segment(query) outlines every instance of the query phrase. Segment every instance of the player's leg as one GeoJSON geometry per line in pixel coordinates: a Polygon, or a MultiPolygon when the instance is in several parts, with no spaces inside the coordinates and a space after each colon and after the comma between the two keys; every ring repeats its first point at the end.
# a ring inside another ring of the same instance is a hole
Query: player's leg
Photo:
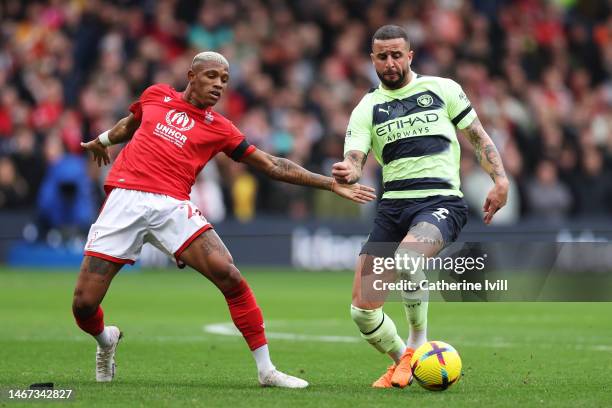
{"type": "Polygon", "coordinates": [[[81,329],[95,337],[102,346],[107,340],[103,331],[104,327],[103,312],[100,305],[108,289],[113,278],[123,265],[92,256],[85,256],[82,262],[74,293],[72,305],[73,314],[77,324],[81,329]]]}
{"type": "Polygon", "coordinates": [[[385,353],[393,360],[393,364],[387,370],[372,386],[382,388],[391,387],[390,379],[405,349],[404,342],[399,336],[395,325],[390,317],[383,312],[383,306],[388,294],[388,290],[381,290],[380,283],[389,283],[395,281],[396,275],[393,269],[380,268],[380,262],[392,257],[397,246],[404,235],[398,225],[401,208],[395,200],[383,200],[379,203],[373,228],[366,242],[361,251],[354,275],[351,311],[351,316],[363,338],[381,353],[385,353]]]}
{"type": "MultiPolygon", "coordinates": [[[[402,299],[409,326],[409,336],[406,343],[406,348],[398,363],[391,380],[393,386],[403,388],[412,382],[412,372],[410,363],[415,350],[427,341],[427,329],[428,295],[427,291],[418,289],[413,291],[402,291],[402,299]]],[[[396,255],[401,259],[423,259],[434,256],[444,247],[444,240],[440,231],[436,226],[426,222],[419,222],[411,228],[396,251],[396,255]]],[[[425,279],[421,267],[411,271],[411,274],[403,274],[399,271],[400,277],[415,282],[425,279]]],[[[418,264],[415,261],[412,265],[418,264]]]]}
{"type": "Polygon", "coordinates": [[[181,261],[195,269],[217,286],[226,299],[232,320],[245,339],[251,351],[257,365],[259,381],[262,386],[275,386],[293,388],[304,388],[309,384],[301,379],[287,375],[277,370],[271,360],[265,334],[264,323],[262,312],[249,285],[234,264],[231,255],[221,240],[213,229],[208,229],[191,242],[179,255],[181,261]]]}
{"type": "MultiPolygon", "coordinates": [[[[422,221],[411,227],[408,233],[398,248],[397,253],[412,258],[426,258],[436,256],[443,248],[445,244],[443,236],[438,227],[430,223],[422,221]]],[[[402,298],[410,330],[407,342],[407,348],[414,350],[427,341],[426,331],[427,327],[428,295],[426,291],[418,290],[412,292],[402,292],[402,298]]],[[[414,280],[420,280],[420,277],[425,278],[421,269],[413,271],[414,280]]]]}
{"type": "MultiPolygon", "coordinates": [[[[248,284],[234,264],[231,255],[221,240],[213,229],[208,229],[197,238],[179,255],[182,261],[199,272],[213,283],[225,296],[233,321],[244,337],[251,350],[255,350],[267,343],[263,326],[263,315],[248,284]]],[[[269,365],[261,368],[272,369],[271,362],[267,360],[260,363],[269,365]]]]}
{"type": "Polygon", "coordinates": [[[77,324],[81,329],[95,337],[98,344],[96,355],[96,381],[111,381],[114,375],[114,353],[122,334],[116,326],[105,326],[103,310],[100,305],[114,277],[124,264],[133,264],[140,252],[146,227],[146,219],[148,200],[147,194],[139,191],[120,189],[116,188],[110,193],[97,220],[90,229],[85,250],[85,254],[75,288],[72,308],[77,324]]]}
{"type": "Polygon", "coordinates": [[[373,281],[391,282],[395,280],[394,272],[388,271],[382,274],[373,273],[373,256],[366,254],[360,254],[354,277],[351,310],[351,317],[358,327],[362,337],[376,349],[382,353],[386,354],[397,363],[404,351],[405,345],[398,335],[395,325],[390,317],[383,312],[383,307],[388,291],[384,290],[376,290],[381,286],[373,281]]]}
{"type": "Polygon", "coordinates": [[[95,338],[98,344],[96,355],[96,380],[100,382],[111,381],[114,375],[114,355],[116,347],[122,334],[116,326],[104,326],[104,313],[100,305],[108,289],[113,278],[124,264],[108,261],[94,256],[84,256],[74,292],[72,307],[73,313],[77,324],[81,329],[95,338]]]}
{"type": "MultiPolygon", "coordinates": [[[[412,225],[396,252],[396,256],[408,258],[423,259],[435,256],[449,243],[456,239],[467,218],[467,208],[463,200],[457,197],[443,197],[428,204],[418,211],[411,221],[412,225]]],[[[406,350],[392,378],[393,385],[401,387],[410,383],[412,379],[410,364],[414,351],[427,341],[428,292],[423,290],[402,291],[402,298],[409,326],[409,333],[406,350]]],[[[417,282],[426,278],[421,267],[413,271],[409,278],[417,282]]]]}
{"type": "Polygon", "coordinates": [[[390,282],[395,281],[394,272],[387,271],[380,275],[373,272],[374,256],[366,254],[360,254],[354,277],[351,310],[351,317],[357,326],[362,337],[377,350],[388,355],[394,362],[381,377],[371,385],[377,388],[388,388],[392,386],[391,379],[393,373],[405,350],[404,342],[398,334],[397,329],[392,319],[383,312],[383,307],[388,291],[375,290],[374,281],[390,282]]]}

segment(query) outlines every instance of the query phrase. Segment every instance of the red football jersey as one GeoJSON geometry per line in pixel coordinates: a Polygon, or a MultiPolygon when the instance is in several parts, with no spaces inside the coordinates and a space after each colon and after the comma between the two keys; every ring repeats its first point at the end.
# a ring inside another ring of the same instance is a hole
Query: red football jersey
{"type": "Polygon", "coordinates": [[[105,182],[107,192],[115,187],[164,194],[182,200],[187,200],[197,175],[209,160],[221,151],[235,160],[239,160],[255,150],[254,146],[248,144],[243,134],[227,119],[210,108],[200,109],[182,99],[182,93],[164,84],[157,84],[146,89],[138,101],[132,104],[129,109],[141,123],[130,142],[123,148],[116,160],[105,182]]]}

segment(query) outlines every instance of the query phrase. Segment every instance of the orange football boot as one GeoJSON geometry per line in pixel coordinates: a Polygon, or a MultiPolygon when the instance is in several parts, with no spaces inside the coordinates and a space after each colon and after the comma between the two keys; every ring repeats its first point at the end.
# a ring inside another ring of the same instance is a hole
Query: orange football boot
{"type": "Polygon", "coordinates": [[[391,379],[391,383],[393,387],[403,388],[412,383],[412,377],[411,360],[415,350],[411,348],[407,348],[400,359],[400,361],[392,375],[391,379]]]}
{"type": "Polygon", "coordinates": [[[394,365],[389,366],[386,372],[377,380],[372,384],[372,387],[377,388],[391,388],[392,384],[391,379],[396,369],[396,364],[392,364],[394,365]]]}

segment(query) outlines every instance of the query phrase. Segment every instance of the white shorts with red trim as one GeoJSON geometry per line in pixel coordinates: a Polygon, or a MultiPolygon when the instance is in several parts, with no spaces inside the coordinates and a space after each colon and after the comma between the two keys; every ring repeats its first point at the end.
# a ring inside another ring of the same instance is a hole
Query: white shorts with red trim
{"type": "Polygon", "coordinates": [[[139,256],[144,243],[150,243],[162,251],[178,260],[182,252],[201,234],[212,227],[194,204],[186,200],[182,201],[165,195],[134,190],[115,188],[110,192],[97,220],[90,228],[84,254],[97,257],[118,263],[133,264],[139,256]]]}

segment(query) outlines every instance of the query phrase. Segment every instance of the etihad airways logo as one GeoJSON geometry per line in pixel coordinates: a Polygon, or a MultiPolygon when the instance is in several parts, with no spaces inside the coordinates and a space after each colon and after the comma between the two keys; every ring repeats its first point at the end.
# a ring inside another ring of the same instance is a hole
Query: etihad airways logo
{"type": "Polygon", "coordinates": [[[182,132],[187,131],[193,128],[196,122],[186,114],[188,113],[178,111],[178,113],[175,109],[171,109],[166,115],[166,123],[171,126],[182,132]]]}
{"type": "Polygon", "coordinates": [[[407,117],[399,118],[395,119],[377,127],[375,132],[377,136],[386,138],[387,143],[401,138],[411,136],[418,136],[430,133],[429,125],[438,121],[439,117],[437,113],[429,112],[430,113],[412,115],[407,117]]]}

